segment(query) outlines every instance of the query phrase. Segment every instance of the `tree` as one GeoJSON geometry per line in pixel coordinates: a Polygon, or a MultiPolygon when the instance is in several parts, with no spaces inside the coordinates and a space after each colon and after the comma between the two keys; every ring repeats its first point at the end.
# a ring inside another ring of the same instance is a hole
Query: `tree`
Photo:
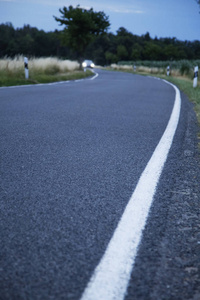
{"type": "Polygon", "coordinates": [[[15,49],[16,44],[14,40],[15,36],[15,30],[12,24],[11,23],[8,23],[4,24],[0,24],[0,56],[2,57],[6,55],[11,56],[12,56],[12,52],[14,48],[15,49]]]}
{"type": "Polygon", "coordinates": [[[107,32],[110,25],[108,18],[104,12],[94,12],[92,8],[88,10],[82,8],[78,5],[75,9],[73,6],[63,7],[63,9],[58,9],[61,14],[61,18],[54,17],[56,21],[65,26],[62,36],[63,43],[68,46],[69,46],[76,52],[78,59],[80,63],[80,67],[87,47],[94,39],[94,38],[107,32]]]}
{"type": "Polygon", "coordinates": [[[117,60],[117,55],[114,54],[108,51],[105,53],[106,63],[108,64],[117,63],[118,59],[117,60]]]}
{"type": "Polygon", "coordinates": [[[128,52],[125,46],[123,45],[118,45],[117,50],[117,55],[118,61],[123,60],[127,60],[128,58],[128,52]]]}
{"type": "Polygon", "coordinates": [[[176,45],[171,44],[164,47],[164,49],[163,54],[165,55],[165,59],[170,60],[174,60],[179,59],[178,51],[178,47],[174,46],[176,45]]]}
{"type": "Polygon", "coordinates": [[[141,58],[142,53],[143,49],[142,46],[141,46],[137,43],[135,43],[132,49],[131,58],[133,60],[140,60],[141,58]]]}
{"type": "Polygon", "coordinates": [[[162,49],[160,46],[155,44],[156,43],[150,42],[145,42],[145,47],[143,53],[145,59],[148,60],[159,60],[161,59],[162,49]]]}
{"type": "MultiPolygon", "coordinates": [[[[199,5],[200,7],[200,0],[196,0],[196,1],[199,5]]],[[[199,12],[200,14],[200,11],[199,12]]]]}
{"type": "MultiPolygon", "coordinates": [[[[89,41],[87,47],[82,55],[93,60],[97,64],[103,65],[112,63],[116,63],[120,60],[154,60],[191,59],[195,60],[200,58],[200,41],[180,41],[175,38],[159,38],[152,39],[149,33],[141,36],[134,35],[121,26],[116,34],[110,33],[105,34],[99,33],[94,34],[90,43],[89,41]]],[[[0,24],[0,58],[5,56],[14,57],[15,55],[22,54],[29,57],[30,56],[40,57],[57,56],[64,59],[78,60],[78,49],[76,52],[69,43],[67,47],[61,44],[61,36],[65,35],[65,30],[50,32],[43,31],[29,25],[24,25],[24,27],[15,29],[11,23],[6,23],[4,24],[0,24]]],[[[100,24],[97,28],[101,28],[100,24]]]]}
{"type": "Polygon", "coordinates": [[[143,39],[148,42],[152,40],[151,39],[149,32],[148,32],[144,35],[142,35],[143,39]]]}

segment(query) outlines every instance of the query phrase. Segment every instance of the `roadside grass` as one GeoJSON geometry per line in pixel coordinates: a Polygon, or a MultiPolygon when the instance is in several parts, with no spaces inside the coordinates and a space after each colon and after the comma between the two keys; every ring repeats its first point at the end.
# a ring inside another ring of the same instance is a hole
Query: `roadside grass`
{"type": "Polygon", "coordinates": [[[165,79],[173,83],[177,86],[178,86],[180,90],[186,94],[192,103],[194,103],[194,108],[197,115],[197,118],[200,126],[200,83],[197,84],[199,85],[195,88],[193,88],[193,82],[191,79],[174,77],[169,76],[165,76],[165,79]]]}
{"type": "Polygon", "coordinates": [[[199,152],[200,150],[200,85],[199,81],[198,84],[196,88],[193,88],[193,80],[186,78],[173,77],[169,76],[163,76],[166,78],[163,78],[174,84],[183,92],[187,95],[189,99],[194,105],[194,109],[196,113],[197,119],[199,125],[198,136],[198,142],[199,152]]]}
{"type": "Polygon", "coordinates": [[[136,69],[144,70],[146,68],[152,73],[159,73],[166,74],[166,70],[169,65],[170,67],[172,76],[177,76],[179,73],[181,76],[185,75],[189,76],[191,78],[193,77],[194,69],[195,66],[200,66],[200,59],[196,59],[192,60],[182,59],[183,60],[178,60],[158,61],[152,61],[145,60],[141,61],[121,61],[114,65],[116,67],[125,66],[131,68],[133,68],[134,65],[136,69]]]}
{"type": "Polygon", "coordinates": [[[24,65],[23,56],[17,56],[13,59],[8,58],[0,59],[0,86],[4,86],[23,85],[31,84],[46,83],[62,81],[82,79],[93,75],[93,74],[90,70],[86,70],[86,72],[79,70],[79,66],[78,62],[74,61],[64,60],[60,60],[56,58],[33,58],[29,59],[29,79],[25,79],[24,65]]]}

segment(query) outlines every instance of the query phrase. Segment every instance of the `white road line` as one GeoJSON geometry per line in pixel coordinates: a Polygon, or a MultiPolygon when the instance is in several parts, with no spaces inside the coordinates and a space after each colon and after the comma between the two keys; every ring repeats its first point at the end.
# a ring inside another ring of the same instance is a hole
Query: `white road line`
{"type": "Polygon", "coordinates": [[[99,74],[93,71],[93,73],[96,75],[91,78],[86,78],[75,80],[69,80],[65,81],[53,82],[49,83],[33,84],[24,85],[12,86],[6,86],[0,87],[0,89],[11,88],[11,89],[14,88],[24,88],[36,86],[39,86],[50,85],[48,86],[63,84],[71,82],[78,82],[86,80],[93,80],[97,77],[98,77],[99,74]]]}
{"type": "Polygon", "coordinates": [[[174,87],[176,93],[174,106],[168,124],[164,133],[152,156],[143,172],[135,189],[128,203],[104,255],[95,270],[80,300],[120,300],[124,299],[130,278],[138,248],[142,237],[142,232],[145,226],[148,215],[153,199],[159,179],[170,149],[176,130],[178,124],[181,106],[181,101],[180,92],[177,87],[167,81],[166,82],[174,87]]]}
{"type": "Polygon", "coordinates": [[[99,76],[99,74],[92,70],[92,72],[96,75],[89,79],[92,80],[93,80],[99,76]]]}

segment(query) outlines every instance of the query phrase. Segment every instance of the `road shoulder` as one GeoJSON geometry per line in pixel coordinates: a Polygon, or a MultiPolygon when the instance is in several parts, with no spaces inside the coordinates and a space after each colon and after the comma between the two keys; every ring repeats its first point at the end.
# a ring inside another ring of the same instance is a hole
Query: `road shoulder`
{"type": "Polygon", "coordinates": [[[195,300],[200,299],[200,235],[199,231],[200,227],[200,189],[199,185],[200,179],[200,154],[198,148],[197,134],[198,128],[196,116],[193,110],[193,106],[184,94],[181,94],[183,104],[182,113],[182,124],[185,119],[185,125],[180,125],[181,131],[179,139],[180,149],[172,149],[169,159],[175,162],[175,156],[179,156],[178,163],[165,168],[162,178],[164,181],[164,192],[158,186],[158,192],[150,214],[149,221],[144,232],[143,239],[132,275],[131,283],[128,290],[128,295],[126,299],[155,299],[176,300],[180,299],[191,300],[195,300]]]}

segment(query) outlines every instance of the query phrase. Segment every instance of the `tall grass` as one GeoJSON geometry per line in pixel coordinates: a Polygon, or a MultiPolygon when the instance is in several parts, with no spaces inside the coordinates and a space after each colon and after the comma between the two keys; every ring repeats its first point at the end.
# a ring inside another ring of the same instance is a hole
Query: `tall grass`
{"type": "Polygon", "coordinates": [[[30,59],[29,62],[29,66],[30,72],[36,72],[53,75],[59,73],[64,73],[72,71],[78,70],[79,66],[78,62],[74,61],[66,60],[60,60],[56,58],[50,57],[48,58],[44,58],[30,59]]]}
{"type": "Polygon", "coordinates": [[[115,64],[111,65],[112,68],[117,69],[125,69],[129,70],[135,66],[137,71],[146,73],[157,74],[166,74],[166,70],[167,66],[170,66],[171,74],[173,76],[187,76],[191,79],[193,77],[194,67],[198,65],[199,67],[200,65],[200,59],[196,60],[190,60],[170,61],[122,61],[117,64],[118,65],[115,64]]]}
{"type": "Polygon", "coordinates": [[[89,75],[89,72],[85,72],[78,71],[79,67],[79,63],[75,61],[65,60],[60,60],[57,58],[52,57],[46,58],[30,58],[28,63],[29,73],[29,80],[25,80],[24,69],[24,56],[17,56],[13,59],[9,58],[0,59],[0,86],[5,86],[17,84],[26,84],[44,82],[49,82],[61,80],[68,80],[72,79],[81,78],[89,75]]]}

